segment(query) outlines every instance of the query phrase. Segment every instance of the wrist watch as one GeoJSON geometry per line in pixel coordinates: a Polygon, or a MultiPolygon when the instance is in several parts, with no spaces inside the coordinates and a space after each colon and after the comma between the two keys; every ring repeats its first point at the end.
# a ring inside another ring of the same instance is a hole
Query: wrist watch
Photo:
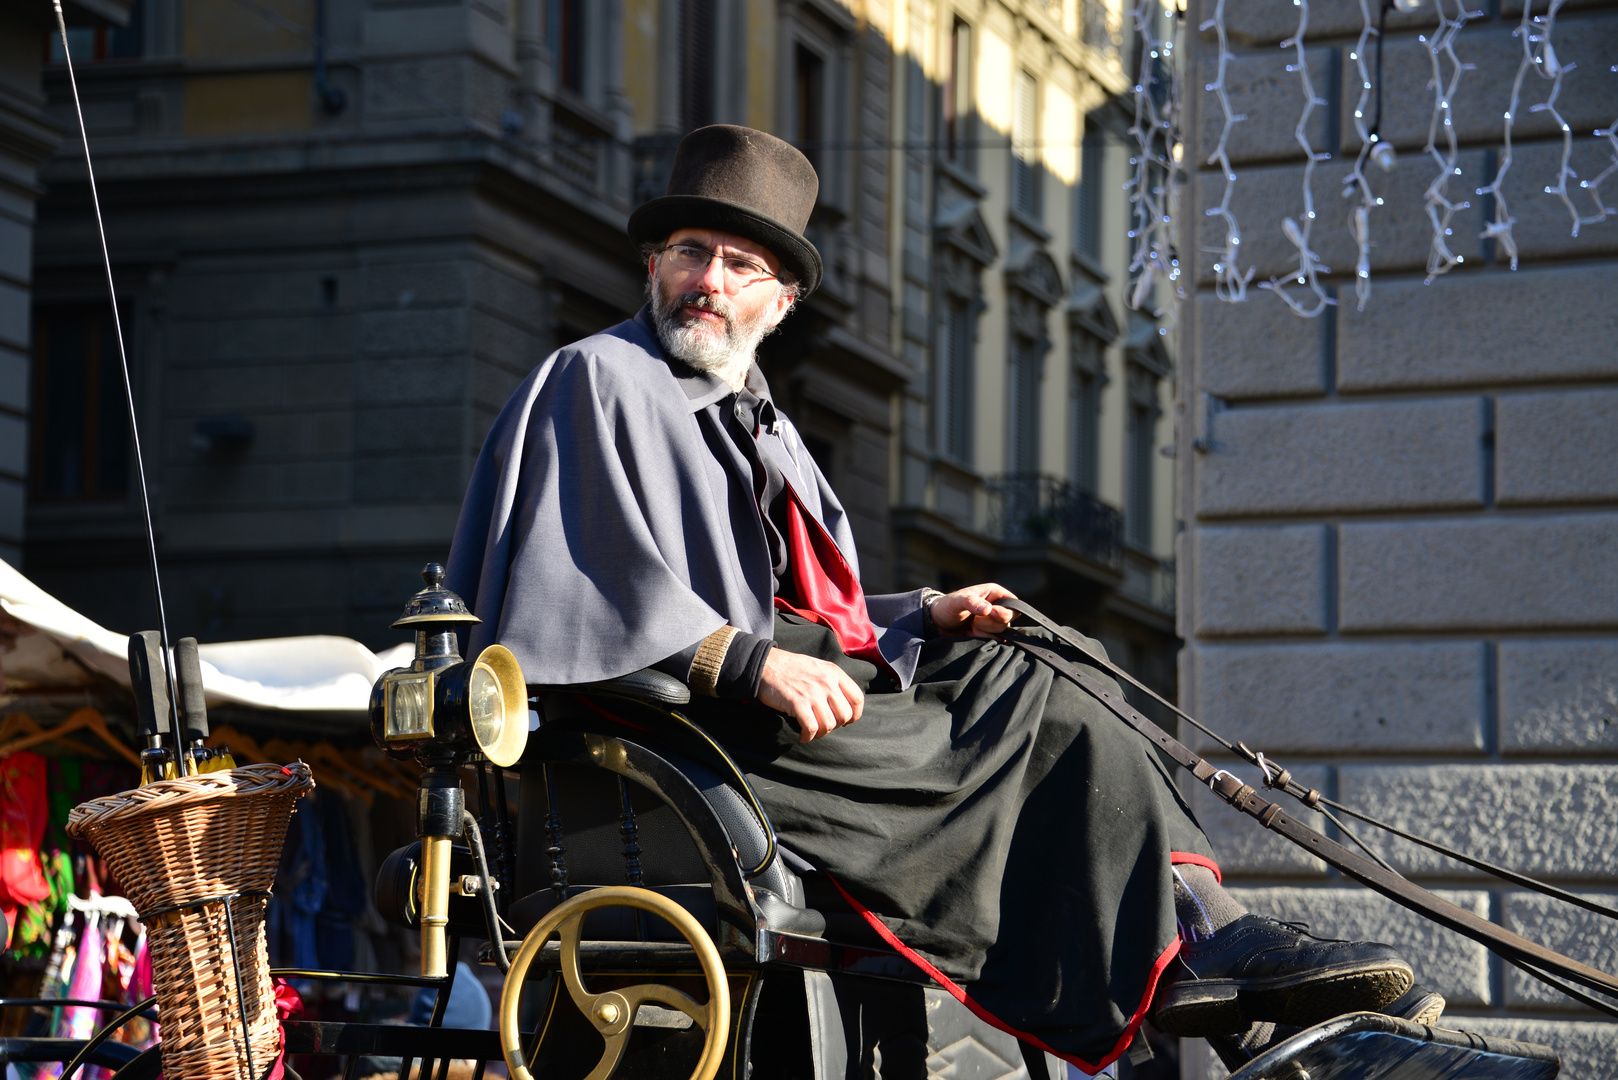
{"type": "Polygon", "coordinates": [[[924,638],[931,638],[938,635],[940,631],[932,616],[932,604],[946,594],[936,589],[927,588],[922,591],[921,604],[922,608],[924,638]]]}

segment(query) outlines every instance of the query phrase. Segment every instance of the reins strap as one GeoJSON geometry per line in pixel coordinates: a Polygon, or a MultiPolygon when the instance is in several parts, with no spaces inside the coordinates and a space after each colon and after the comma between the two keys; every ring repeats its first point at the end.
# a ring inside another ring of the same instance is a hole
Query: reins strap
{"type": "MultiPolygon", "coordinates": [[[[1072,662],[1044,642],[1011,629],[999,638],[1042,662],[1092,696],[1196,777],[1232,807],[1258,820],[1260,824],[1294,842],[1352,878],[1392,900],[1482,944],[1509,959],[1517,959],[1538,968],[1557,973],[1601,993],[1618,996],[1618,978],[1553,951],[1448,902],[1341,845],[1295,819],[1236,776],[1206,761],[1142,714],[1098,678],[1072,662]]],[[[1060,627],[1019,601],[995,601],[1030,617],[1087,657],[1094,655],[1060,627]]]]}

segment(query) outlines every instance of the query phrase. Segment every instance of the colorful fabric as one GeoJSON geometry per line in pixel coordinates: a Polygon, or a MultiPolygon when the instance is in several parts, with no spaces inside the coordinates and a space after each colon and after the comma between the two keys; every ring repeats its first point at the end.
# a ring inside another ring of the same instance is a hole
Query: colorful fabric
{"type": "Polygon", "coordinates": [[[47,819],[46,782],[46,760],[40,755],[25,751],[0,759],[0,911],[6,919],[8,946],[21,908],[50,899],[51,889],[39,857],[47,819]]]}

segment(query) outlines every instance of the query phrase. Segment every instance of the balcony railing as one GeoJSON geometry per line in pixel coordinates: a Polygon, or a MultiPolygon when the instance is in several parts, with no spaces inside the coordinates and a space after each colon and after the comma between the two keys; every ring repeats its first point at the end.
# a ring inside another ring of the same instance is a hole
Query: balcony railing
{"type": "Polygon", "coordinates": [[[1031,473],[1000,475],[985,482],[989,505],[988,532],[1005,544],[1056,544],[1117,569],[1123,565],[1122,513],[1075,486],[1054,477],[1031,473]]]}
{"type": "Polygon", "coordinates": [[[1121,36],[1115,15],[1110,5],[1100,0],[1080,0],[1080,30],[1083,41],[1100,52],[1109,62],[1118,60],[1121,36]]]}

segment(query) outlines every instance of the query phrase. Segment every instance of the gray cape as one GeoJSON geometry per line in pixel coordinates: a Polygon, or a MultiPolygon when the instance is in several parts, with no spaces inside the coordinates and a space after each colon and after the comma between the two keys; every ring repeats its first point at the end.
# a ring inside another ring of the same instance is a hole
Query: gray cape
{"type": "MultiPolygon", "coordinates": [[[[448,563],[446,585],[461,595],[482,622],[469,634],[468,655],[496,641],[514,652],[530,684],[564,685],[610,678],[652,665],[688,647],[726,623],[762,637],[773,637],[774,581],[766,536],[753,489],[750,465],[712,420],[722,393],[691,399],[676,379],[644,310],[634,318],[558,350],[541,363],[512,395],[484,442],[463,503],[448,563]]],[[[783,474],[858,574],[858,561],[847,515],[788,420],[758,435],[759,449],[783,474]]],[[[882,653],[903,686],[913,676],[921,644],[920,591],[866,599],[882,653]]]]}

